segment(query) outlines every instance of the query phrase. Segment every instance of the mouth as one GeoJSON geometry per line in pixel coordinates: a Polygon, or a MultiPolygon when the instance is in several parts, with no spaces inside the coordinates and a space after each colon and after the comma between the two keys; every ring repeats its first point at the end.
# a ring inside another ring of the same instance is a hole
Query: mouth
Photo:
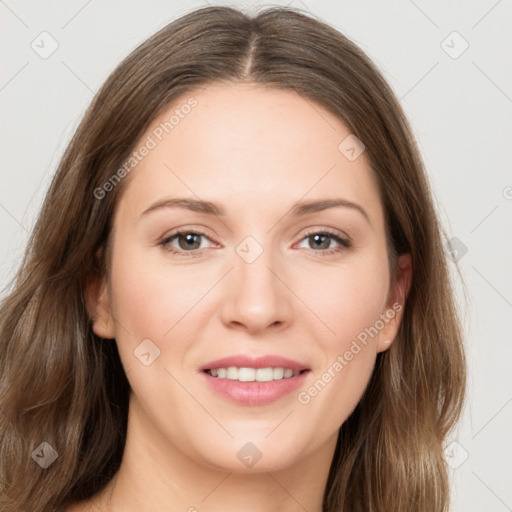
{"type": "Polygon", "coordinates": [[[289,395],[300,386],[311,372],[311,369],[296,361],[276,356],[268,356],[259,357],[236,356],[213,361],[202,367],[200,371],[210,389],[227,400],[242,405],[261,405],[268,404],[289,395]]]}

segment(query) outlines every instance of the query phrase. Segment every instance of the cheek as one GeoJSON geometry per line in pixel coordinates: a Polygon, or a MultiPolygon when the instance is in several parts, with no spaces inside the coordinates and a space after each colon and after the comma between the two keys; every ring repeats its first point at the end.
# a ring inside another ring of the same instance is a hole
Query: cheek
{"type": "Polygon", "coordinates": [[[114,294],[113,312],[128,331],[139,337],[145,337],[157,339],[163,339],[168,336],[177,324],[184,325],[188,313],[195,308],[200,298],[206,294],[211,286],[210,279],[206,276],[197,276],[198,272],[192,268],[188,269],[181,265],[166,265],[162,257],[154,261],[148,261],[147,256],[143,251],[133,251],[124,258],[118,258],[117,264],[113,269],[111,281],[114,294]]]}
{"type": "Polygon", "coordinates": [[[303,296],[307,297],[307,302],[311,309],[323,322],[326,334],[322,336],[328,352],[334,350],[343,350],[346,344],[356,337],[368,327],[374,324],[385,306],[389,284],[389,275],[386,257],[375,253],[361,258],[355,257],[345,264],[325,270],[322,275],[311,276],[306,279],[300,276],[303,296]]]}
{"type": "Polygon", "coordinates": [[[351,413],[361,398],[371,376],[375,364],[378,335],[375,326],[385,305],[389,282],[387,259],[376,254],[351,265],[344,266],[329,274],[329,279],[324,279],[325,286],[312,288],[308,298],[312,307],[328,328],[316,339],[323,357],[321,365],[304,388],[297,394],[297,400],[311,417],[322,417],[326,429],[339,427],[351,413]]]}
{"type": "Polygon", "coordinates": [[[114,254],[111,277],[111,287],[113,295],[112,311],[116,321],[116,341],[125,372],[133,390],[147,414],[151,417],[157,410],[167,413],[170,403],[179,403],[181,414],[185,417],[193,417],[199,414],[188,397],[174,378],[181,382],[181,367],[197,333],[197,323],[192,321],[202,305],[198,300],[206,294],[211,286],[209,278],[199,279],[196,271],[177,265],[173,267],[164,263],[148,260],[148,255],[135,248],[117,257],[114,254]]]}

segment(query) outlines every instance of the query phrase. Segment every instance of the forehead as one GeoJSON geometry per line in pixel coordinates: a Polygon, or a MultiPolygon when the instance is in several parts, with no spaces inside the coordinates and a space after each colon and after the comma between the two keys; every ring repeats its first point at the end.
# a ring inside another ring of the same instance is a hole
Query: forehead
{"type": "Polygon", "coordinates": [[[164,196],[192,196],[225,204],[236,213],[252,204],[255,213],[269,205],[290,204],[302,199],[324,198],[328,196],[344,197],[348,200],[364,204],[374,218],[381,216],[376,180],[364,152],[354,160],[348,159],[343,152],[343,142],[352,134],[342,120],[315,102],[292,91],[273,89],[254,84],[214,83],[179,97],[156,118],[135,146],[135,150],[145,145],[151,147],[130,174],[126,190],[121,201],[135,214],[149,202],[164,196]]]}

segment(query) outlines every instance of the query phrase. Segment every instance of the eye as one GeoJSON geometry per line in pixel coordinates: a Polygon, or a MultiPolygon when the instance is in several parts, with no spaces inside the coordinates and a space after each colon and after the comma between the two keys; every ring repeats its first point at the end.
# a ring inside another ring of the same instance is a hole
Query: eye
{"type": "Polygon", "coordinates": [[[177,230],[162,240],[159,244],[172,253],[182,256],[194,256],[199,254],[204,247],[201,243],[201,238],[210,240],[204,233],[183,229],[180,230],[177,230]]]}
{"type": "MultiPolygon", "coordinates": [[[[200,256],[203,249],[207,247],[202,244],[202,240],[208,240],[214,244],[206,234],[200,232],[182,228],[175,231],[163,239],[158,245],[162,246],[168,251],[179,256],[200,256]]],[[[314,252],[321,256],[330,255],[344,251],[352,246],[351,241],[342,237],[338,234],[325,229],[320,231],[311,231],[301,240],[300,244],[307,243],[314,252]]]]}
{"type": "Polygon", "coordinates": [[[342,238],[341,236],[328,230],[324,230],[322,231],[316,231],[308,233],[302,240],[301,243],[307,242],[314,252],[318,253],[318,255],[329,255],[343,251],[351,247],[351,243],[350,240],[342,238]]]}

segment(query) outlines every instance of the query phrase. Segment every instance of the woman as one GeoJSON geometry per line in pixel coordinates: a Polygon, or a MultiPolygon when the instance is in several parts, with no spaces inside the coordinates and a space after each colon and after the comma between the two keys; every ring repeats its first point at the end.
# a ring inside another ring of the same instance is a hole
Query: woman
{"type": "Polygon", "coordinates": [[[442,247],[442,238],[423,165],[407,121],[389,86],[365,54],[335,29],[295,10],[274,7],[252,17],[230,7],[207,7],[182,16],[146,41],[120,64],[97,94],[66,151],[53,180],[12,289],[0,308],[1,509],[6,511],[175,510],[441,511],[448,510],[449,490],[442,443],[459,417],[464,394],[465,368],[461,333],[442,247]]]}

